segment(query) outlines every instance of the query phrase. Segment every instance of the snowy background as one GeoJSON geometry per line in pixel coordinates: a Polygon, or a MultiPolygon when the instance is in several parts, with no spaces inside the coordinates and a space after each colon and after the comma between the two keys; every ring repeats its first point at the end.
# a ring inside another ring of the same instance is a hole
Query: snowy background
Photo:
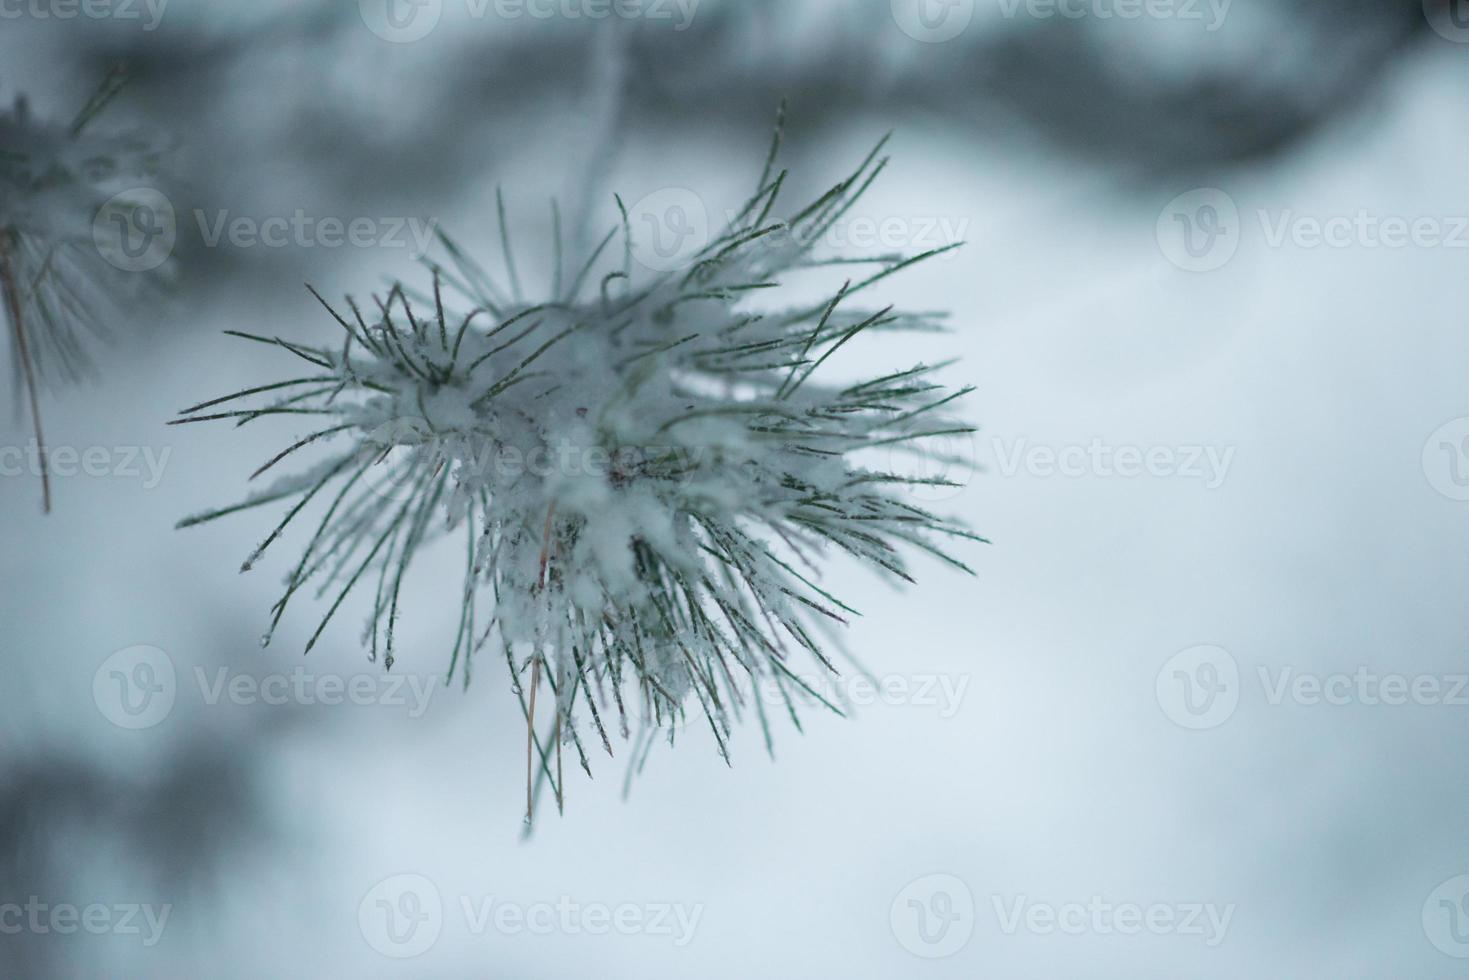
{"type": "MultiPolygon", "coordinates": [[[[0,4],[0,100],[25,90],[38,113],[68,118],[115,61],[135,77],[105,119],[164,132],[175,146],[178,297],[122,325],[94,383],[45,397],[49,443],[110,460],[99,474],[55,475],[56,513],[43,520],[32,473],[0,475],[0,971],[11,977],[268,977],[1443,977],[1463,975],[1469,951],[1469,687],[1469,534],[1469,133],[1464,106],[1469,15],[1462,2],[1238,3],[1020,0],[632,3],[597,21],[587,0],[431,1],[393,28],[382,1],[67,3],[0,4]],[[804,733],[780,724],[772,763],[756,728],[741,733],[727,769],[697,725],[655,750],[623,799],[628,752],[568,779],[567,807],[522,840],[524,727],[503,669],[485,659],[468,691],[443,686],[462,557],[453,547],[430,551],[411,579],[393,687],[357,646],[356,609],[301,659],[320,608],[300,607],[266,650],[258,645],[285,561],[235,572],[271,523],[262,512],[179,533],[179,517],[238,497],[248,473],[301,431],[287,422],[233,431],[163,425],[183,406],[277,376],[278,355],[220,335],[233,328],[328,343],[335,329],[301,286],[365,294],[389,276],[415,277],[410,218],[491,248],[495,185],[505,186],[527,280],[546,270],[548,198],[608,229],[614,191],[666,220],[670,188],[719,216],[756,180],[779,98],[790,98],[787,157],[799,197],[834,183],[890,128],[894,161],[833,244],[919,250],[964,239],[966,248],[883,283],[886,301],[953,312],[954,334],[918,343],[870,340],[849,351],[854,372],[961,354],[948,380],[979,386],[961,413],[982,430],[950,448],[976,462],[942,503],[994,541],[961,549],[976,578],[920,561],[920,586],[899,593],[838,559],[824,584],[865,613],[849,638],[881,692],[844,682],[855,717],[804,712],[804,733]],[[222,215],[256,225],[296,215],[369,220],[379,239],[364,248],[292,233],[283,248],[210,235],[222,215]],[[127,688],[143,665],[168,691],[139,714],[127,688]],[[322,684],[355,685],[364,696],[324,705],[322,684]],[[54,912],[93,909],[93,930],[54,912]]],[[[26,447],[30,428],[19,410],[0,429],[0,446],[26,447]]]]}

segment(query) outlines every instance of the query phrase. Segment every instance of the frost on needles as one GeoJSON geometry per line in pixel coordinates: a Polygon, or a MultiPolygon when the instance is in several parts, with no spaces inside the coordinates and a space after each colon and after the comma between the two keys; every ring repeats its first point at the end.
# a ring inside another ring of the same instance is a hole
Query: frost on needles
{"type": "Polygon", "coordinates": [[[865,332],[940,330],[942,315],[874,307],[868,300],[885,277],[936,254],[814,258],[812,248],[885,167],[881,142],[851,175],[790,217],[774,218],[786,173],[776,172],[779,126],[755,195],[686,268],[642,280],[635,275],[627,210],[585,264],[562,275],[559,245],[554,286],[542,302],[524,298],[500,202],[504,275],[494,276],[447,237],[422,294],[398,284],[368,305],[323,303],[340,330],[341,342],[316,347],[276,337],[237,335],[277,347],[298,366],[297,375],[194,405],[176,423],[313,415],[313,430],[262,464],[251,479],[263,478],[306,447],[334,447],[318,464],[270,483],[237,504],[187,518],[186,527],[278,501],[287,511],[244,563],[252,568],[293,522],[305,522],[310,537],[291,567],[262,642],[268,643],[291,600],[307,589],[328,605],[307,646],[308,652],[354,590],[371,606],[362,640],[372,660],[393,664],[401,585],[416,553],[434,535],[462,539],[464,576],[448,672],[469,680],[471,664],[487,650],[506,660],[528,725],[528,762],[560,797],[563,744],[587,767],[591,738],[612,753],[611,731],[629,738],[629,716],[645,730],[694,710],[706,720],[727,762],[731,728],[750,700],[770,741],[766,706],[748,694],[756,682],[776,685],[794,718],[796,702],[822,698],[800,672],[836,670],[819,640],[855,612],[819,585],[818,559],[834,548],[909,582],[903,550],[924,550],[962,569],[943,547],[946,538],[978,539],[954,521],[917,506],[907,484],[942,482],[871,467],[937,435],[971,431],[939,420],[936,410],[970,390],[946,392],[922,363],[850,385],[822,381],[822,365],[865,332]],[[781,308],[781,276],[810,266],[861,270],[817,304],[781,308]],[[537,734],[537,694],[547,731],[537,734]]]}

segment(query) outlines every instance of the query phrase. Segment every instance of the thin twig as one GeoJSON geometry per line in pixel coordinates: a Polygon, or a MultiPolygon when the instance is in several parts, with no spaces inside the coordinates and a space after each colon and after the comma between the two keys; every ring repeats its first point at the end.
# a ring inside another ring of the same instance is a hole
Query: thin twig
{"type": "Polygon", "coordinates": [[[51,510],[51,493],[47,452],[39,406],[38,388],[28,344],[10,251],[10,240],[7,234],[0,232],[0,286],[6,294],[8,312],[16,342],[17,354],[25,382],[38,450],[39,467],[43,493],[43,513],[49,514],[51,510]]]}

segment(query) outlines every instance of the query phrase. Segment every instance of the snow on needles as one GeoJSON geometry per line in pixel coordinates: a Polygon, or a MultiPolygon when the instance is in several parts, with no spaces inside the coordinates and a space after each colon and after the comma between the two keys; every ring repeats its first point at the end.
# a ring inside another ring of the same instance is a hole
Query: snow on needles
{"type": "MultiPolygon", "coordinates": [[[[683,270],[635,277],[627,212],[569,284],[539,303],[523,300],[506,234],[506,278],[496,279],[445,235],[429,288],[417,293],[400,284],[365,308],[353,300],[327,308],[340,329],[341,343],[319,347],[244,333],[296,360],[299,375],[193,406],[177,423],[308,415],[320,426],[264,463],[257,477],[308,447],[338,447],[303,478],[287,479],[239,504],[190,517],[183,527],[280,500],[290,507],[246,565],[251,566],[315,500],[317,517],[272,612],[268,642],[290,601],[308,585],[329,605],[306,648],[313,646],[348,595],[361,589],[372,603],[363,638],[369,657],[393,665],[402,579],[425,540],[447,534],[463,540],[464,578],[448,674],[463,673],[487,650],[506,659],[539,760],[537,773],[561,798],[560,761],[564,743],[587,769],[591,734],[611,753],[613,732],[629,738],[629,726],[702,715],[728,760],[728,738],[756,682],[773,683],[791,703],[819,697],[800,672],[836,670],[816,635],[855,612],[818,584],[820,557],[835,548],[898,578],[909,579],[904,550],[923,549],[963,569],[944,549],[949,538],[979,539],[955,522],[920,507],[909,485],[936,481],[873,465],[945,428],[933,411],[968,392],[943,390],[923,363],[849,385],[822,382],[817,368],[865,331],[933,330],[942,319],[866,303],[885,277],[933,255],[815,258],[812,247],[886,165],[881,143],[845,180],[788,218],[771,218],[786,174],[773,172],[780,127],[758,189],[732,223],[683,270]],[[780,304],[781,275],[807,267],[860,271],[815,305],[780,304]],[[541,677],[553,699],[545,740],[534,729],[541,677]]],[[[765,706],[755,697],[754,708],[769,735],[765,706]]]]}

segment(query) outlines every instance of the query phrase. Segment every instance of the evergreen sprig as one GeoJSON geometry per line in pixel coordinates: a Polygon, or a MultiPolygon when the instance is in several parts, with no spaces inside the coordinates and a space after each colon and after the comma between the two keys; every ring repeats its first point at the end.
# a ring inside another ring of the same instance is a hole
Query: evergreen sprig
{"type": "MultiPolygon", "coordinates": [[[[557,235],[555,285],[543,303],[524,299],[499,197],[505,276],[499,280],[443,234],[444,263],[431,262],[432,292],[416,295],[398,283],[364,309],[350,297],[340,310],[311,290],[341,330],[341,343],[322,347],[240,332],[240,338],[276,347],[299,363],[299,376],[211,399],[184,410],[174,424],[229,420],[241,425],[274,415],[311,416],[317,427],[263,463],[252,480],[309,447],[337,445],[323,460],[236,503],[187,518],[181,528],[277,502],[290,507],[243,564],[249,570],[315,500],[323,507],[271,613],[267,644],[293,598],[308,587],[330,604],[305,646],[309,653],[350,594],[363,590],[372,602],[363,639],[370,658],[392,668],[403,580],[424,542],[446,533],[463,537],[464,574],[448,675],[468,681],[476,654],[495,647],[508,666],[527,726],[527,766],[563,800],[562,749],[569,745],[589,774],[588,737],[612,754],[612,731],[630,738],[629,716],[647,722],[634,754],[645,756],[653,731],[696,705],[727,762],[729,737],[754,682],[774,683],[795,718],[798,701],[825,699],[798,674],[797,656],[836,671],[814,632],[855,613],[817,583],[816,555],[832,546],[900,579],[911,581],[901,549],[909,545],[964,570],[941,542],[979,537],[917,504],[901,485],[943,482],[859,466],[857,456],[970,429],[929,421],[937,410],[971,390],[945,391],[925,364],[851,384],[822,383],[816,372],[863,332],[937,329],[942,317],[860,306],[857,298],[894,273],[939,253],[873,257],[870,274],[844,282],[824,303],[781,310],[755,309],[790,269],[854,262],[812,257],[812,246],[847,212],[886,164],[882,143],[845,179],[787,219],[771,219],[787,173],[774,171],[782,133],[779,124],[757,190],[726,228],[682,269],[635,282],[628,211],[575,274],[564,278],[557,235]],[[547,733],[536,727],[542,680],[552,703],[547,733]],[[621,262],[601,258],[621,234],[621,262]]],[[[753,700],[769,745],[769,720],[758,696],[753,700]]]]}
{"type": "Polygon", "coordinates": [[[109,335],[109,323],[126,304],[155,297],[166,269],[157,269],[143,275],[125,272],[107,262],[94,239],[94,222],[105,205],[119,193],[145,186],[159,174],[161,150],[141,132],[96,134],[91,126],[126,83],[126,74],[120,68],[110,72],[69,124],[35,118],[23,96],[18,96],[10,112],[0,112],[0,302],[8,322],[16,389],[24,391],[38,449],[44,510],[51,509],[51,492],[40,406],[40,390],[44,385],[75,381],[93,373],[90,344],[109,335]]]}

